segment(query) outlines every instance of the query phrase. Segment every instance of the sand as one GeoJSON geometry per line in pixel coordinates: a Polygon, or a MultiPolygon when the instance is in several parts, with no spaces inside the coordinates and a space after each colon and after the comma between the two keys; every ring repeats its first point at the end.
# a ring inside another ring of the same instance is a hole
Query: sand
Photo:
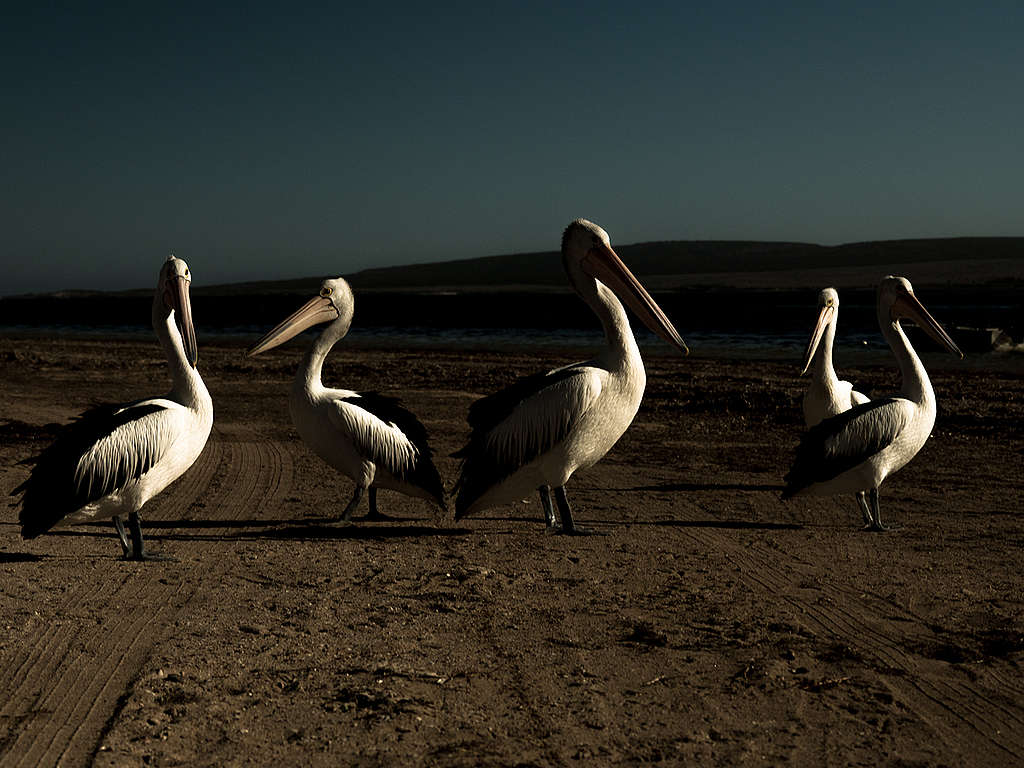
{"type": "MultiPolygon", "coordinates": [[[[217,423],[197,465],[144,509],[146,544],[178,562],[124,563],[111,525],[85,525],[22,542],[12,507],[0,523],[0,763],[5,766],[476,765],[1007,765],[1024,762],[1024,596],[1021,571],[1024,368],[1020,356],[926,357],[941,408],[934,434],[917,459],[882,487],[883,519],[903,526],[886,534],[863,533],[853,498],[779,500],[779,489],[802,427],[797,360],[650,355],[648,395],[633,427],[604,460],[569,483],[578,520],[598,533],[581,539],[545,535],[536,498],[455,523],[413,499],[381,491],[380,505],[394,520],[340,527],[328,522],[347,502],[352,487],[305,449],[288,421],[286,395],[302,342],[248,361],[238,341],[203,342],[199,364],[215,401],[217,423]]],[[[168,387],[160,348],[152,341],[0,337],[0,491],[10,492],[28,473],[16,463],[42,450],[58,425],[94,403],[157,394],[168,387]]],[[[327,364],[325,381],[397,395],[427,424],[445,481],[454,483],[468,404],[521,374],[579,359],[572,351],[393,349],[340,345],[327,364]]],[[[841,373],[874,396],[897,390],[897,373],[885,355],[855,357],[841,373]]]]}

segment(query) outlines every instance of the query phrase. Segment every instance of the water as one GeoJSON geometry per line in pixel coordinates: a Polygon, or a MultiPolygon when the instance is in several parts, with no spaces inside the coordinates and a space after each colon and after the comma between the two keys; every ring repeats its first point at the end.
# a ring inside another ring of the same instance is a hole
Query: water
{"type": "MultiPolygon", "coordinates": [[[[348,344],[464,348],[596,348],[602,341],[594,316],[583,302],[571,295],[518,292],[472,293],[444,295],[425,293],[368,293],[357,297],[355,321],[347,339],[348,344]]],[[[814,291],[709,291],[697,290],[663,294],[658,300],[694,353],[783,356],[800,360],[817,316],[814,291]]],[[[148,322],[152,298],[142,294],[130,296],[7,299],[0,301],[0,332],[104,336],[152,336],[148,322]]],[[[302,299],[290,294],[195,295],[192,308],[200,340],[223,338],[250,344],[298,307],[302,299]]],[[[962,290],[948,294],[932,288],[930,310],[949,330],[962,326],[1003,328],[1019,343],[1021,307],[1007,299],[981,302],[976,294],[962,290]]],[[[836,350],[883,351],[888,349],[878,331],[873,291],[847,291],[843,301],[836,350]]],[[[634,320],[633,325],[642,348],[649,354],[671,354],[671,348],[634,320]]],[[[934,348],[929,339],[918,347],[922,353],[934,348]]]]}
{"type": "MultiPolygon", "coordinates": [[[[419,348],[451,348],[498,349],[545,348],[594,349],[604,343],[600,329],[557,328],[553,329],[443,328],[422,326],[404,327],[390,326],[354,327],[349,332],[343,343],[364,346],[385,346],[419,348]]],[[[735,352],[739,357],[760,353],[801,359],[808,340],[809,331],[787,333],[738,331],[695,331],[684,334],[684,339],[692,351],[735,352]]],[[[36,335],[99,338],[153,338],[152,327],[139,324],[109,325],[64,324],[24,325],[0,325],[0,335],[36,335]]],[[[239,325],[197,331],[200,341],[221,339],[252,344],[267,330],[267,326],[239,325]]],[[[644,328],[635,329],[638,342],[645,352],[669,352],[672,348],[644,328]]],[[[877,331],[871,340],[837,335],[837,345],[853,345],[880,348],[886,346],[877,331]]],[[[314,327],[303,334],[311,337],[320,331],[314,327]]]]}

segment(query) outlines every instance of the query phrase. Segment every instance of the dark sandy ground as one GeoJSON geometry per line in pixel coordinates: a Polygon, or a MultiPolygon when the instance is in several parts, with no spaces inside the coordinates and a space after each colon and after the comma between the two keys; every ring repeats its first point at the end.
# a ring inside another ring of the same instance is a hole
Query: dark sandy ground
{"type": "MultiPolygon", "coordinates": [[[[77,765],[549,766],[586,764],[1000,766],[1024,763],[1024,597],[1021,574],[1024,362],[1018,357],[926,357],[941,407],[936,429],[920,455],[882,488],[883,515],[903,528],[887,534],[863,534],[852,498],[779,501],[779,488],[801,430],[797,360],[676,357],[651,349],[648,394],[635,424],[603,462],[574,478],[569,487],[579,520],[600,535],[569,539],[545,535],[536,499],[454,523],[415,500],[382,491],[381,506],[395,521],[340,527],[325,524],[347,501],[351,486],[308,453],[289,424],[285,396],[302,343],[247,361],[237,343],[203,343],[199,365],[214,397],[217,424],[197,465],[145,509],[147,542],[178,562],[124,563],[110,525],[85,525],[23,543],[12,507],[0,521],[0,758],[2,766],[77,765]]],[[[59,424],[94,403],[163,393],[167,380],[159,347],[150,340],[0,338],[0,490],[6,495],[28,472],[15,463],[42,450],[59,424]]],[[[327,364],[327,382],[399,395],[428,424],[445,480],[454,482],[468,404],[516,376],[581,358],[578,352],[371,349],[341,345],[327,364]]],[[[897,374],[886,355],[842,355],[841,373],[871,395],[897,390],[897,374]]]]}

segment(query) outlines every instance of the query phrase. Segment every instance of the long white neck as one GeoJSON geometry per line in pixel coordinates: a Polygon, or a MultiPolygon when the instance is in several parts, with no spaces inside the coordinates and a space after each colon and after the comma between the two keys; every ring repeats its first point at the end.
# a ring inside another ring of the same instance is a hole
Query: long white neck
{"type": "Polygon", "coordinates": [[[337,342],[346,335],[351,321],[340,318],[327,326],[315,339],[307,351],[297,371],[293,384],[293,394],[304,394],[310,397],[324,389],[321,378],[323,364],[330,351],[337,342]]]}
{"type": "Polygon", "coordinates": [[[827,386],[834,387],[839,381],[833,365],[833,354],[834,340],[839,312],[835,311],[815,352],[812,365],[815,376],[827,386]]]}
{"type": "Polygon", "coordinates": [[[897,361],[902,376],[901,394],[907,399],[921,405],[934,407],[935,395],[927,373],[920,359],[915,352],[899,322],[880,315],[879,320],[882,333],[889,345],[897,361]]]}
{"type": "Polygon", "coordinates": [[[187,359],[182,339],[175,322],[174,312],[163,309],[162,302],[154,302],[153,323],[154,329],[167,358],[168,366],[172,379],[172,388],[167,397],[193,410],[212,410],[212,401],[208,391],[197,369],[192,366],[187,359]]]}
{"type": "Polygon", "coordinates": [[[644,382],[646,377],[641,356],[625,310],[622,304],[612,291],[599,281],[592,278],[571,281],[581,297],[590,307],[601,322],[605,337],[605,348],[601,350],[596,359],[601,365],[609,370],[621,372],[640,377],[644,382]]]}

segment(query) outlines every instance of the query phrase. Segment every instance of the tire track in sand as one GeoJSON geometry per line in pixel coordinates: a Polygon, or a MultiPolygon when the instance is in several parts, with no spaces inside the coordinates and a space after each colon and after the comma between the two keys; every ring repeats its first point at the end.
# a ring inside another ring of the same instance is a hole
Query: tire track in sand
{"type": "Polygon", "coordinates": [[[199,509],[212,523],[207,535],[198,540],[163,540],[160,549],[181,559],[177,563],[96,562],[94,569],[82,569],[82,559],[104,560],[117,539],[106,536],[71,541],[71,546],[91,550],[78,558],[43,559],[32,568],[66,568],[70,587],[57,599],[29,618],[0,661],[0,689],[6,693],[0,707],[0,761],[4,766],[85,765],[91,761],[126,689],[136,680],[156,644],[165,637],[176,618],[204,585],[215,584],[226,563],[222,554],[233,546],[228,528],[216,528],[215,521],[235,521],[262,508],[272,513],[281,507],[264,501],[283,496],[292,485],[292,446],[267,442],[232,424],[229,430],[218,430],[198,463],[161,496],[153,500],[147,516],[159,520],[189,520],[199,509]]]}
{"type": "MultiPolygon", "coordinates": [[[[943,657],[951,647],[948,639],[936,633],[918,616],[880,596],[843,584],[835,584],[820,578],[822,572],[779,549],[754,541],[742,541],[704,525],[678,530],[701,545],[724,553],[736,568],[736,574],[752,589],[781,597],[815,630],[869,659],[873,659],[898,700],[933,729],[949,757],[959,755],[963,762],[985,761],[992,764],[1024,763],[1024,715],[1018,683],[1007,679],[998,662],[970,667],[970,682],[966,673],[943,657]]],[[[715,517],[712,511],[690,504],[675,506],[676,520],[704,521],[715,517]]]]}

